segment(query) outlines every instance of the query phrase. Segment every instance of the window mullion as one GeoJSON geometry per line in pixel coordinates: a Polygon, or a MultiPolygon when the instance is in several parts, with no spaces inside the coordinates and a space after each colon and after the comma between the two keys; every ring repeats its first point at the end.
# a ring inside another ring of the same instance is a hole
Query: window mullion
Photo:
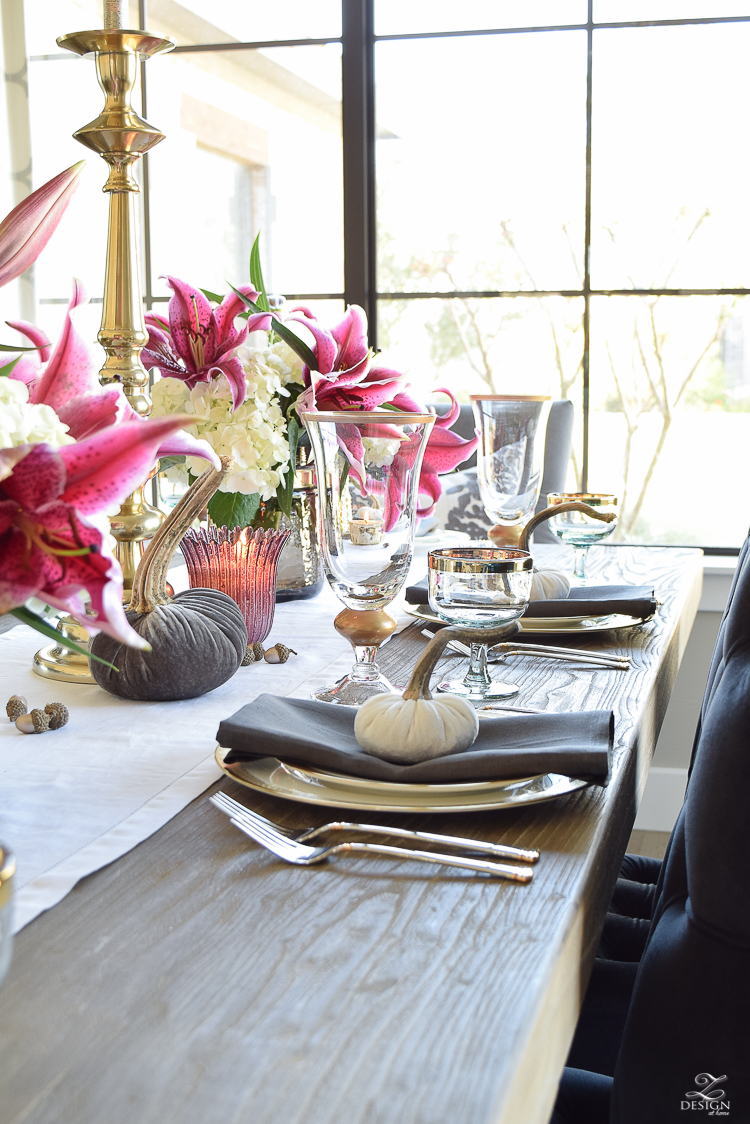
{"type": "Polygon", "coordinates": [[[342,113],[344,201],[344,283],[346,304],[360,304],[366,311],[370,328],[370,343],[375,345],[376,319],[375,273],[376,257],[374,110],[374,62],[373,9],[372,0],[342,0],[342,113]]]}

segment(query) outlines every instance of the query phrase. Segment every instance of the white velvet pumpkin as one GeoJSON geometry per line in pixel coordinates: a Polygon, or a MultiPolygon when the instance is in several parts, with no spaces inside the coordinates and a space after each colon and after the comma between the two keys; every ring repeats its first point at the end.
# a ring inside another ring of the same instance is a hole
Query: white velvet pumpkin
{"type": "Polygon", "coordinates": [[[534,570],[532,578],[530,600],[563,599],[567,597],[571,586],[570,579],[566,573],[557,569],[550,568],[546,569],[534,570]]]}
{"type": "Polygon", "coordinates": [[[453,697],[407,699],[396,695],[384,694],[368,699],[358,710],[354,726],[355,737],[366,753],[398,764],[411,764],[439,757],[468,748],[476,739],[479,728],[477,713],[473,706],[464,699],[453,697]]]}

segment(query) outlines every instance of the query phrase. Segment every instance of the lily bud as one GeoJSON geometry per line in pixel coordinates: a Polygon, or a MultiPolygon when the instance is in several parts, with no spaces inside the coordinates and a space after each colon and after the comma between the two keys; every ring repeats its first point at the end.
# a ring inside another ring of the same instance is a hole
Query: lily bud
{"type": "Polygon", "coordinates": [[[65,211],[78,184],[78,179],[86,161],[80,161],[36,190],[11,211],[0,224],[0,286],[4,286],[22,274],[36,259],[49,241],[65,211]]]}

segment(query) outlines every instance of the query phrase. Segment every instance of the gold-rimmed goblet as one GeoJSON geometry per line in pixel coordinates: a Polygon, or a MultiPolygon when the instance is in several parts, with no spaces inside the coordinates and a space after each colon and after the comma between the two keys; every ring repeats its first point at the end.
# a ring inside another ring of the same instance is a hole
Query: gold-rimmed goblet
{"type": "Polygon", "coordinates": [[[328,583],[346,608],[335,618],[335,627],[354,646],[355,662],[350,673],[335,684],[313,694],[319,701],[358,706],[371,696],[395,690],[380,672],[376,660],[378,646],[395,630],[396,622],[385,610],[404,585],[411,565],[420,473],[425,446],[436,415],[401,413],[388,410],[300,413],[309,435],[316,466],[321,554],[328,583]]]}
{"type": "Polygon", "coordinates": [[[582,583],[587,582],[586,569],[586,560],[589,547],[609,537],[616,528],[618,497],[608,494],[584,493],[549,493],[548,498],[548,507],[554,507],[562,504],[582,503],[595,510],[600,516],[609,517],[606,522],[601,518],[595,518],[581,511],[568,510],[550,518],[550,528],[559,540],[574,547],[574,577],[582,583]]]}
{"type": "MultiPolygon", "coordinates": [[[[446,623],[476,629],[496,630],[505,623],[509,625],[508,634],[515,632],[515,622],[524,614],[529,602],[534,560],[528,551],[515,548],[464,547],[440,549],[429,552],[428,560],[429,603],[433,611],[446,623]]],[[[490,677],[487,666],[487,645],[481,642],[471,642],[470,668],[463,680],[451,680],[439,684],[438,691],[457,695],[477,705],[509,698],[519,693],[515,684],[495,681],[490,677]]]]}

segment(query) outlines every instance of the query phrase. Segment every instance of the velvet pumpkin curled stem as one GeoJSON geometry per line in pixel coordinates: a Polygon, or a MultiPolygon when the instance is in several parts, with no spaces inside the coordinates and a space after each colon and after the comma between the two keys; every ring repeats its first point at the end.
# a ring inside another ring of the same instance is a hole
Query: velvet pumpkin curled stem
{"type": "Polygon", "coordinates": [[[458,626],[444,627],[431,639],[416,662],[408,685],[403,694],[403,698],[412,700],[432,698],[429,686],[431,676],[447,645],[453,640],[459,641],[465,644],[484,643],[491,645],[507,640],[519,632],[521,628],[515,620],[493,629],[475,629],[458,626]]]}
{"type": "Polygon", "coordinates": [[[141,613],[152,612],[157,606],[169,603],[172,599],[166,592],[166,575],[173,555],[193,521],[204,511],[207,504],[233,465],[232,458],[221,456],[221,470],[210,467],[194,482],[153,537],[135,573],[129,610],[141,613]]]}

